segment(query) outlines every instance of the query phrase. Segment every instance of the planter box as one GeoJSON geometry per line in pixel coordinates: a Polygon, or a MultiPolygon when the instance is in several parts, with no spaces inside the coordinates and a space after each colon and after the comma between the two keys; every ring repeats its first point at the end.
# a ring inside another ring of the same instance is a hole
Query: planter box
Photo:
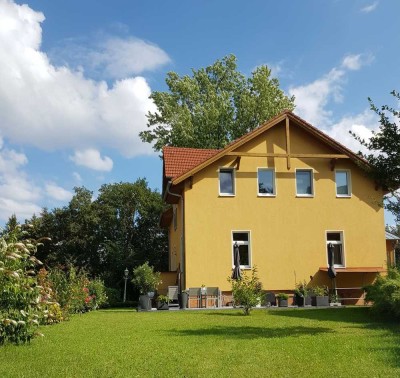
{"type": "Polygon", "coordinates": [[[140,295],[139,298],[138,310],[146,311],[150,311],[152,307],[151,306],[151,301],[149,296],[147,295],[140,295]]]}
{"type": "Polygon", "coordinates": [[[288,307],[288,300],[286,299],[278,299],[278,306],[281,307],[288,307]]]}
{"type": "Polygon", "coordinates": [[[329,307],[329,297],[327,296],[316,296],[315,299],[315,306],[320,307],[329,307]]]}
{"type": "Polygon", "coordinates": [[[157,302],[157,310],[169,310],[169,308],[168,303],[162,302],[157,302]]]}
{"type": "Polygon", "coordinates": [[[295,304],[300,307],[309,306],[313,305],[312,304],[312,301],[310,296],[305,297],[295,296],[295,304]]]}
{"type": "Polygon", "coordinates": [[[186,309],[188,304],[188,294],[186,293],[180,293],[182,294],[178,294],[178,300],[180,309],[186,309]]]}

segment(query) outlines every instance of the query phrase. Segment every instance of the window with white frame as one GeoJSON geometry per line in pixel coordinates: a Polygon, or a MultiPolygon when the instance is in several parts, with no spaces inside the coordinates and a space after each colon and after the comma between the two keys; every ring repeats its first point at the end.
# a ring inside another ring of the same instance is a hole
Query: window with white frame
{"type": "Polygon", "coordinates": [[[261,196],[273,196],[276,194],[275,189],[275,173],[274,169],[264,168],[258,168],[258,195],[261,196]]]}
{"type": "Polygon", "coordinates": [[[240,264],[241,268],[251,268],[251,261],[250,238],[250,231],[232,231],[232,262],[234,262],[234,252],[235,244],[237,244],[239,248],[240,264]]]}
{"type": "Polygon", "coordinates": [[[328,255],[328,249],[331,243],[333,245],[334,257],[333,259],[335,268],[336,267],[343,267],[345,264],[344,257],[344,253],[343,232],[341,231],[327,231],[326,234],[326,250],[328,255]]]}
{"type": "Polygon", "coordinates": [[[219,194],[223,196],[231,196],[235,195],[234,174],[234,169],[228,168],[221,168],[219,171],[219,194]]]}
{"type": "Polygon", "coordinates": [[[313,171],[310,169],[297,169],[296,172],[296,196],[312,197],[314,193],[313,182],[313,171]]]}
{"type": "Polygon", "coordinates": [[[335,173],[336,191],[336,195],[339,197],[350,197],[351,195],[351,180],[350,171],[346,170],[336,170],[335,173]]]}

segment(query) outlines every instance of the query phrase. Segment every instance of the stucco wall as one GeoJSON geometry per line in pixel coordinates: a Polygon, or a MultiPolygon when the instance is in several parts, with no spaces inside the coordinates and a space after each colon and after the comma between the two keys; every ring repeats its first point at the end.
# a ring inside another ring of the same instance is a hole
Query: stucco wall
{"type": "MultiPolygon", "coordinates": [[[[310,281],[310,276],[322,284],[326,278],[317,272],[320,266],[327,266],[326,245],[326,230],[344,232],[345,265],[349,267],[385,267],[386,259],[383,210],[380,205],[382,194],[357,166],[348,159],[338,159],[335,169],[351,169],[352,198],[336,198],[335,172],[331,170],[329,159],[291,159],[291,170],[287,169],[286,158],[266,158],[242,157],[236,175],[236,193],[234,197],[220,197],[218,187],[218,168],[236,166],[234,157],[226,157],[194,175],[192,188],[185,184],[185,221],[186,287],[209,286],[217,286],[224,290],[231,289],[227,280],[232,268],[232,230],[250,231],[252,266],[256,265],[265,290],[292,290],[296,283],[303,280],[310,281]],[[276,168],[276,197],[257,197],[257,171],[258,167],[276,168]],[[312,168],[314,172],[314,198],[296,198],[295,168],[312,168]]],[[[280,124],[241,147],[240,151],[285,153],[285,139],[284,124],[280,124]]],[[[337,153],[303,130],[291,125],[290,129],[292,153],[337,153]]],[[[171,237],[171,246],[175,245],[178,251],[179,242],[171,237]]],[[[346,276],[346,285],[352,285],[350,276],[346,276]]]]}

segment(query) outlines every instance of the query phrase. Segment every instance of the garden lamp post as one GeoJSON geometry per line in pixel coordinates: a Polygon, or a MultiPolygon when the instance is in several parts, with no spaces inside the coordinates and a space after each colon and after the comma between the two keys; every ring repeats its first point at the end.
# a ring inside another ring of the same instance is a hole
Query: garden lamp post
{"type": "Polygon", "coordinates": [[[129,272],[127,268],[124,271],[124,279],[125,283],[124,286],[124,290],[123,303],[127,302],[126,301],[126,291],[127,283],[129,272]]]}

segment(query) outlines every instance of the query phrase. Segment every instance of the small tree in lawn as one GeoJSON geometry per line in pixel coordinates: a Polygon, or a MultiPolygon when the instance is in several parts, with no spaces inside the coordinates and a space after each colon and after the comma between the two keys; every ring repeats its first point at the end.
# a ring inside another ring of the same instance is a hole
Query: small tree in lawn
{"type": "Polygon", "coordinates": [[[262,285],[257,275],[257,271],[256,266],[252,268],[251,275],[244,274],[241,279],[235,280],[229,277],[228,280],[231,283],[233,296],[235,303],[243,306],[243,310],[245,315],[250,315],[250,310],[254,307],[259,303],[262,292],[262,285]]]}

